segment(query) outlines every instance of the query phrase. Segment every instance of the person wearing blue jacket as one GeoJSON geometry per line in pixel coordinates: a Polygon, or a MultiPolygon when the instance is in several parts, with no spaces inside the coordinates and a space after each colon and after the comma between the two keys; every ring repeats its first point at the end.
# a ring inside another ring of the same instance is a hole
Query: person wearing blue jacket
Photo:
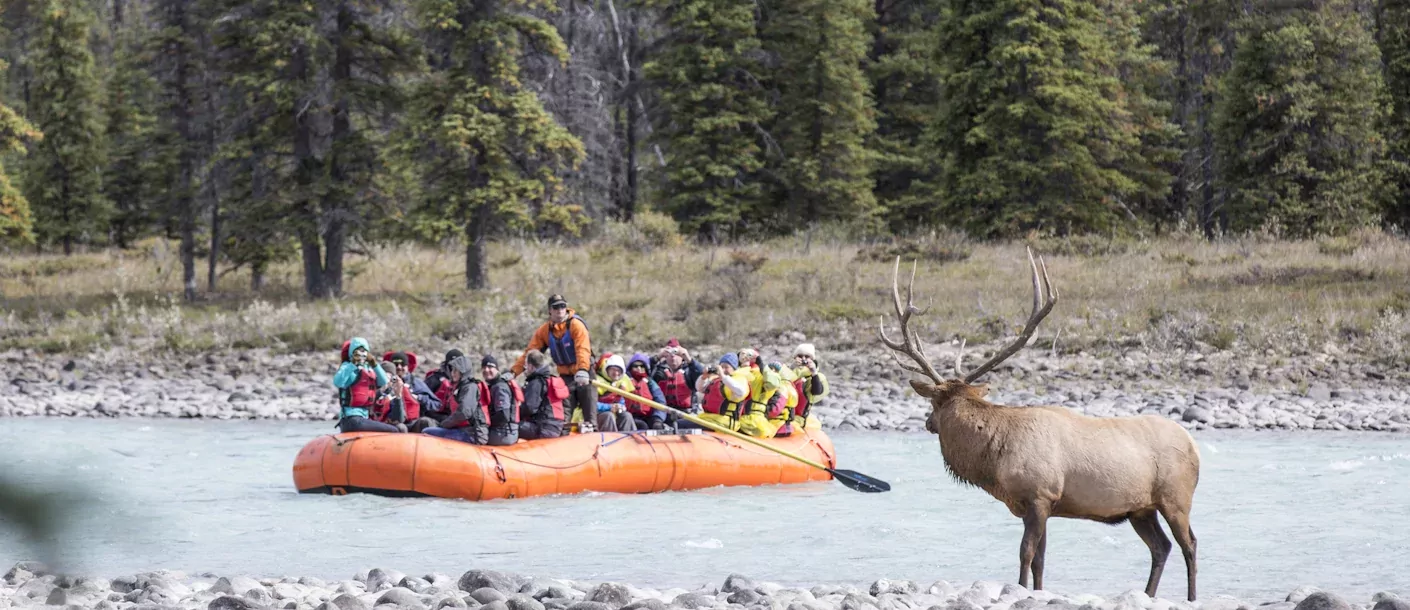
{"type": "Polygon", "coordinates": [[[343,344],[341,352],[342,362],[333,379],[333,384],[339,391],[339,418],[338,427],[341,432],[404,432],[406,428],[371,420],[371,412],[380,390],[387,386],[388,377],[385,371],[373,361],[367,341],[360,337],[354,337],[343,344]]]}

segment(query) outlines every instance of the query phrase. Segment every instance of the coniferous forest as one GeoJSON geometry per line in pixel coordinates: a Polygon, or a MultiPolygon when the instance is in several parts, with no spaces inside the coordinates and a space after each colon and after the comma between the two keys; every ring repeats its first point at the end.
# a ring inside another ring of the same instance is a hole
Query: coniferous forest
{"type": "Polygon", "coordinates": [[[300,262],[305,292],[315,298],[342,294],[345,257],[368,244],[453,241],[464,246],[466,287],[487,283],[486,243],[507,235],[576,239],[602,220],[665,213],[691,237],[713,243],[842,225],[875,234],[946,228],[987,240],[1039,235],[1271,232],[1291,237],[1339,234],[1365,227],[1403,228],[1410,219],[1410,0],[68,0],[5,0],[0,20],[0,238],[6,247],[68,254],[78,248],[125,248],[151,236],[179,241],[186,298],[224,269],[247,268],[257,288],[271,263],[300,262]]]}

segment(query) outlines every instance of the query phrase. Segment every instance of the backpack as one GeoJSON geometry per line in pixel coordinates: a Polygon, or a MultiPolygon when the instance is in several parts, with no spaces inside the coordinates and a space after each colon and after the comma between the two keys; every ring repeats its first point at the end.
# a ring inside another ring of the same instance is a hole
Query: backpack
{"type": "MultiPolygon", "coordinates": [[[[510,423],[517,425],[520,421],[520,410],[524,402],[524,395],[521,386],[511,379],[507,382],[511,389],[510,423]]],[[[493,424],[493,417],[489,410],[491,406],[491,397],[490,384],[484,381],[478,381],[481,408],[485,410],[490,423],[493,424]]]]}
{"type": "Polygon", "coordinates": [[[556,420],[564,420],[564,401],[570,396],[570,392],[565,382],[559,376],[553,375],[546,378],[546,400],[551,409],[551,417],[556,420]]]}

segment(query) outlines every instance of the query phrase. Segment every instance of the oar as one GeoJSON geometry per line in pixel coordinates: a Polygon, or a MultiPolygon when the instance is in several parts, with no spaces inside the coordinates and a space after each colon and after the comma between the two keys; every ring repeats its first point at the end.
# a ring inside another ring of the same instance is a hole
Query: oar
{"type": "Polygon", "coordinates": [[[600,389],[619,395],[635,402],[674,414],[681,418],[719,433],[725,434],[775,452],[813,467],[827,471],[837,480],[847,487],[856,491],[872,493],[890,491],[889,483],[851,470],[835,469],[763,442],[759,439],[731,430],[677,409],[664,405],[594,379],[593,383],[600,389]]]}

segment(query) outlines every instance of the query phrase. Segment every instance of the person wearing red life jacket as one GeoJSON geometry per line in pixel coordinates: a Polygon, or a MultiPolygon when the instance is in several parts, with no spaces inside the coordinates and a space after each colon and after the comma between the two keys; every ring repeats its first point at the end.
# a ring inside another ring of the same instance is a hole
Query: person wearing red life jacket
{"type": "MultiPolygon", "coordinates": [[[[658,403],[666,404],[666,400],[661,389],[649,374],[650,363],[647,354],[637,352],[628,363],[628,376],[635,387],[635,394],[658,403]]],[[[627,399],[626,404],[628,413],[633,417],[637,429],[663,430],[667,428],[667,412],[627,399]]]]}
{"type": "Polygon", "coordinates": [[[810,343],[802,343],[795,350],[794,386],[797,400],[790,422],[784,426],[783,433],[790,434],[803,429],[820,427],[818,419],[812,412],[813,407],[822,402],[829,393],[829,385],[826,377],[820,370],[815,346],[810,343]]]}
{"type": "Polygon", "coordinates": [[[490,420],[487,404],[481,401],[481,382],[475,378],[472,362],[462,354],[447,363],[448,379],[453,390],[447,396],[453,404],[455,410],[438,426],[425,429],[424,434],[472,444],[485,445],[490,442],[489,428],[490,420]]]}
{"type": "Polygon", "coordinates": [[[482,384],[480,391],[480,399],[489,421],[489,445],[503,446],[515,444],[519,438],[519,409],[523,399],[523,392],[510,375],[502,375],[499,370],[497,361],[493,355],[485,354],[481,360],[482,384]]]}
{"type": "Polygon", "coordinates": [[[408,431],[407,422],[415,421],[419,416],[420,410],[419,403],[409,389],[396,374],[396,364],[383,360],[380,365],[389,380],[386,386],[379,391],[371,416],[373,420],[394,425],[402,432],[408,431]]]}
{"type": "Polygon", "coordinates": [[[432,393],[436,401],[435,407],[428,407],[426,403],[422,405],[422,417],[409,425],[412,432],[421,432],[427,428],[437,426],[456,410],[455,397],[455,384],[449,381],[450,375],[448,364],[456,358],[464,354],[458,349],[452,349],[446,352],[444,360],[439,367],[427,373],[423,382],[432,393]]]}
{"type": "MultiPolygon", "coordinates": [[[[599,395],[597,406],[596,429],[611,432],[627,432],[636,430],[635,420],[627,410],[627,402],[621,394],[605,392],[599,395]]],[[[598,365],[598,379],[603,383],[628,392],[635,392],[636,386],[625,374],[625,364],[621,356],[608,352],[602,355],[598,365]]]]}
{"type": "MultiPolygon", "coordinates": [[[[424,381],[413,376],[419,360],[415,353],[404,351],[388,352],[383,354],[382,361],[392,364],[395,368],[395,375],[414,397],[420,411],[434,412],[440,408],[440,404],[433,391],[424,381]]],[[[414,421],[420,416],[419,412],[414,415],[408,413],[407,423],[414,421]]]]}
{"type": "Polygon", "coordinates": [[[383,369],[374,365],[367,341],[360,337],[354,337],[343,344],[340,354],[342,362],[333,379],[333,385],[337,388],[340,406],[338,427],[343,433],[364,431],[379,432],[401,432],[396,426],[371,419],[379,391],[388,384],[387,376],[383,369]]]}
{"type": "MultiPolygon", "coordinates": [[[[698,381],[705,371],[705,367],[698,361],[693,359],[688,351],[673,337],[660,352],[653,366],[651,376],[661,390],[665,398],[664,404],[679,410],[694,413],[699,413],[699,395],[695,390],[698,381]]],[[[669,416],[667,421],[675,423],[675,416],[669,416]]]]}
{"type": "Polygon", "coordinates": [[[564,403],[569,395],[569,389],[563,380],[559,377],[545,354],[538,350],[530,350],[526,355],[527,376],[523,387],[524,399],[520,412],[519,437],[524,440],[546,439],[562,436],[566,415],[564,403]]]}

